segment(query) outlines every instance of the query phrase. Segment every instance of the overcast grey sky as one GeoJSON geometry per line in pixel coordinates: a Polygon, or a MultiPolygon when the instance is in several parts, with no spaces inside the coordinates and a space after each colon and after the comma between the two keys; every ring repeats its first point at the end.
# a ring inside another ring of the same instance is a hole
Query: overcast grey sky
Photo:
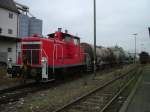
{"type": "MultiPolygon", "coordinates": [[[[121,46],[127,50],[128,50],[132,51],[134,47],[134,39],[132,34],[134,33],[138,33],[137,40],[137,47],[138,51],[141,51],[141,49],[145,49],[145,50],[150,52],[150,39],[148,33],[148,26],[150,26],[150,0],[97,0],[97,45],[108,46],[118,45],[121,46]],[[145,45],[140,45],[143,44],[145,45]]],[[[56,31],[58,27],[62,27],[64,29],[68,29],[71,34],[77,35],[81,37],[81,41],[84,42],[93,43],[93,0],[15,0],[18,2],[26,5],[30,7],[30,12],[36,17],[43,20],[43,34],[45,35],[52,32],[56,31]]]]}

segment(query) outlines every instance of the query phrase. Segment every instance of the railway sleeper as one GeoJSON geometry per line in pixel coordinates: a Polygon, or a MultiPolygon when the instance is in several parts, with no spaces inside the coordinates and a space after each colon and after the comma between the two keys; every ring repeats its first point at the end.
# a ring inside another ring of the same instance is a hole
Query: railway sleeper
{"type": "MultiPolygon", "coordinates": [[[[78,112],[78,110],[82,112],[97,112],[100,111],[101,108],[101,106],[94,106],[95,107],[87,106],[87,105],[75,105],[75,106],[73,106],[71,109],[75,110],[75,112],[78,112]]],[[[70,112],[69,110],[68,112],[70,112]]],[[[65,111],[65,112],[67,112],[65,111]]],[[[69,109],[70,110],[70,109],[69,109]]]]}
{"type": "Polygon", "coordinates": [[[100,106],[100,103],[98,102],[94,102],[87,101],[83,102],[80,104],[92,107],[96,106],[100,106]]]}
{"type": "Polygon", "coordinates": [[[95,99],[89,98],[88,101],[94,103],[99,103],[99,104],[103,102],[104,100],[104,98],[102,97],[99,99],[95,99]]]}
{"type": "Polygon", "coordinates": [[[100,95],[93,95],[88,98],[94,99],[98,100],[96,99],[100,99],[104,96],[100,95]]]}

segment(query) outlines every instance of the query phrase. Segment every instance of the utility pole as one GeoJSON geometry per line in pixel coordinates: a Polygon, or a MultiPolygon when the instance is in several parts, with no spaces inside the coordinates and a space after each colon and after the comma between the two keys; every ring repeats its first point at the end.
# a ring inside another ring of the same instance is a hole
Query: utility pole
{"type": "Polygon", "coordinates": [[[94,0],[94,79],[96,75],[96,0],[94,0]]]}
{"type": "Polygon", "coordinates": [[[142,42],[141,44],[141,53],[144,49],[143,48],[144,44],[142,42]]]}
{"type": "Polygon", "coordinates": [[[135,45],[135,51],[134,60],[135,65],[136,63],[136,36],[139,34],[136,33],[134,34],[132,35],[134,35],[135,45]]]}

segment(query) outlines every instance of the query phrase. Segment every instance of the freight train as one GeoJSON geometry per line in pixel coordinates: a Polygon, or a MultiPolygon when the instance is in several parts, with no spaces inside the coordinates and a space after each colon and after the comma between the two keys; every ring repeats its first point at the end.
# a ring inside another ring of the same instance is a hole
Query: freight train
{"type": "Polygon", "coordinates": [[[149,53],[144,51],[142,51],[139,55],[140,59],[139,59],[141,64],[145,64],[149,63],[150,59],[149,53]]]}
{"type": "MultiPolygon", "coordinates": [[[[8,58],[8,68],[7,72],[13,77],[22,77],[26,79],[34,79],[40,81],[47,81],[55,78],[61,76],[60,71],[76,69],[81,70],[91,71],[93,67],[93,51],[94,47],[91,45],[87,43],[80,43],[80,38],[76,36],[69,34],[67,30],[64,33],[60,27],[57,32],[48,35],[48,38],[44,38],[37,35],[32,36],[23,38],[22,37],[21,42],[18,42],[18,45],[20,45],[19,49],[17,51],[17,63],[18,64],[14,65],[11,64],[12,60],[8,58]]],[[[125,63],[129,58],[129,56],[126,56],[124,51],[122,48],[118,47],[107,48],[105,47],[97,46],[96,49],[96,62],[97,68],[108,65],[112,66],[116,64],[120,64],[125,63]]]]}

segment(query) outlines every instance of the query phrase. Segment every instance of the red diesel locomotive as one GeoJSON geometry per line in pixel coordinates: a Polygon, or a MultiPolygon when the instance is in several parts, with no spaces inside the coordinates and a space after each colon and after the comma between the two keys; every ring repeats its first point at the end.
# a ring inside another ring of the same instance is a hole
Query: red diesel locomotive
{"type": "Polygon", "coordinates": [[[16,51],[18,52],[17,55],[18,59],[17,60],[17,64],[12,66],[11,64],[11,60],[9,60],[8,65],[8,73],[13,75],[11,76],[13,77],[18,76],[22,76],[25,78],[33,78],[39,80],[45,80],[54,79],[55,77],[56,72],[61,70],[65,68],[82,67],[84,67],[86,65],[85,60],[86,54],[83,49],[80,45],[80,39],[79,37],[68,34],[66,30],[65,33],[61,32],[61,28],[59,28],[57,32],[53,33],[48,35],[48,38],[42,38],[36,35],[35,35],[32,37],[26,37],[21,39],[20,46],[18,50],[16,51]]]}

